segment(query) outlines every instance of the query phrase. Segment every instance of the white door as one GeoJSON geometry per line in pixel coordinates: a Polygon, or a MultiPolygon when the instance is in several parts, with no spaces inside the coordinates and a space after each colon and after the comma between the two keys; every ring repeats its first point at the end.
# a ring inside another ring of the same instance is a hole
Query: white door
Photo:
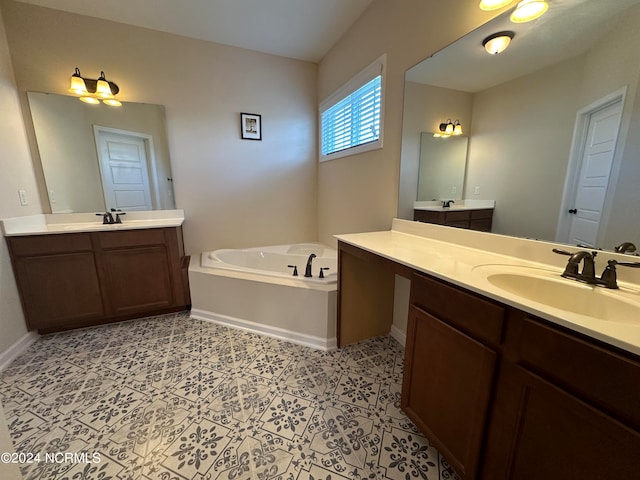
{"type": "Polygon", "coordinates": [[[622,113],[622,100],[589,114],[587,132],[575,197],[573,205],[569,205],[570,223],[568,244],[595,246],[608,187],[622,113]]]}
{"type": "Polygon", "coordinates": [[[151,193],[150,194],[148,164],[144,138],[135,135],[135,133],[127,134],[113,133],[96,129],[96,142],[102,180],[106,209],[121,209],[125,211],[138,210],[152,210],[151,193]]]}

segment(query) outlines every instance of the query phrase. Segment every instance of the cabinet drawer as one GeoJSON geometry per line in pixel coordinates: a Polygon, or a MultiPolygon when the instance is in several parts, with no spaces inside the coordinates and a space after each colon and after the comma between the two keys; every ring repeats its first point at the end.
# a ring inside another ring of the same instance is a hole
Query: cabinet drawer
{"type": "Polygon", "coordinates": [[[471,210],[470,213],[470,217],[472,220],[477,219],[488,219],[492,218],[493,213],[493,209],[482,209],[478,210],[471,210]]]}
{"type": "Polygon", "coordinates": [[[451,223],[463,221],[468,221],[470,217],[470,211],[466,210],[460,211],[445,211],[445,218],[446,223],[451,223]]]}
{"type": "Polygon", "coordinates": [[[164,229],[142,229],[138,230],[125,230],[109,232],[99,232],[99,244],[101,248],[116,248],[164,244],[165,240],[164,229]]]}
{"type": "Polygon", "coordinates": [[[558,384],[597,405],[619,419],[640,429],[640,360],[635,360],[604,348],[590,341],[564,332],[552,326],[519,313],[509,320],[509,329],[507,333],[507,346],[506,353],[511,360],[558,384]]]}
{"type": "Polygon", "coordinates": [[[410,303],[415,305],[463,331],[473,337],[497,345],[501,343],[503,325],[505,314],[505,307],[421,274],[414,274],[411,281],[410,303]]]}
{"type": "Polygon", "coordinates": [[[424,210],[414,210],[414,220],[429,223],[440,224],[444,224],[445,220],[445,216],[444,212],[439,212],[424,210]]]}
{"type": "Polygon", "coordinates": [[[73,233],[75,234],[45,235],[39,235],[15,237],[6,237],[14,256],[26,256],[47,255],[65,253],[88,251],[92,251],[92,246],[90,234],[73,233]]]}

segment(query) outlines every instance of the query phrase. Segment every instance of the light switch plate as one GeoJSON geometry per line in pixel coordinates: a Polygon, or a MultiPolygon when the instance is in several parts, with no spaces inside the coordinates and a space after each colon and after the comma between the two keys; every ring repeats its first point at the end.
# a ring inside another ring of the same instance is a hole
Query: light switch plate
{"type": "Polygon", "coordinates": [[[26,192],[25,190],[19,190],[18,193],[19,193],[20,203],[23,206],[27,206],[28,204],[28,202],[26,192]]]}

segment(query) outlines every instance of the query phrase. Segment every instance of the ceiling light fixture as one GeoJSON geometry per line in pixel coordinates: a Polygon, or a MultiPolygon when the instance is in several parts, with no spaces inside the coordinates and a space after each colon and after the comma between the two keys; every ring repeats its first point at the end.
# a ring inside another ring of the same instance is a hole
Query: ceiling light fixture
{"type": "Polygon", "coordinates": [[[437,138],[447,138],[453,135],[462,135],[462,127],[459,121],[460,120],[456,120],[454,124],[449,118],[447,121],[440,124],[439,127],[439,131],[434,133],[433,136],[437,138]]]}
{"type": "Polygon", "coordinates": [[[479,6],[480,9],[484,11],[490,11],[498,9],[503,7],[513,2],[513,0],[481,0],[479,6]]]}
{"type": "Polygon", "coordinates": [[[498,54],[504,51],[509,45],[515,34],[513,31],[502,31],[493,34],[485,38],[482,43],[483,46],[488,53],[494,55],[498,54]]]}
{"type": "Polygon", "coordinates": [[[76,67],[74,72],[71,77],[69,92],[79,96],[81,101],[90,104],[99,104],[101,101],[110,106],[122,106],[121,102],[114,96],[119,93],[119,86],[113,82],[106,80],[104,72],[102,70],[99,79],[91,79],[82,77],[79,68],[76,67]]]}
{"type": "Polygon", "coordinates": [[[531,21],[540,17],[548,10],[549,6],[545,0],[522,0],[516,7],[510,17],[510,20],[515,23],[525,23],[531,21]]]}

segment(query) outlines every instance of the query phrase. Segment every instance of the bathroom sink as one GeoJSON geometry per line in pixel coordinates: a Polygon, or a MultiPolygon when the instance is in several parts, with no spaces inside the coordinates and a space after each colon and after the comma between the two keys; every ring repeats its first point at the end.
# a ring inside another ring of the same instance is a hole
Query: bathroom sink
{"type": "Polygon", "coordinates": [[[579,282],[561,277],[560,272],[549,270],[527,267],[497,266],[480,267],[487,281],[493,286],[505,292],[519,297],[525,300],[569,312],[608,322],[640,325],[640,299],[636,293],[612,290],[579,282]]]}

